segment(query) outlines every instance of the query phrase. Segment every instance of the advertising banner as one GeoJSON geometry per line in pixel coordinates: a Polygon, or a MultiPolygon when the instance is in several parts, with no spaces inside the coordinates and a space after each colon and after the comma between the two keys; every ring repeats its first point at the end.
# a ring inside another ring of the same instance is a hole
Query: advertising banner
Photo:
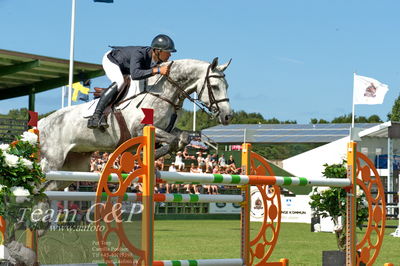
{"type": "MultiPolygon", "coordinates": [[[[300,195],[289,197],[281,195],[281,222],[285,222],[306,223],[311,224],[311,208],[309,204],[310,198],[308,195],[300,195]]],[[[262,222],[264,217],[265,209],[263,202],[261,193],[258,191],[257,187],[251,187],[251,221],[257,221],[262,222]]],[[[279,203],[275,202],[273,203],[276,205],[279,203]]]]}
{"type": "Polygon", "coordinates": [[[241,207],[239,204],[235,203],[210,203],[209,208],[209,213],[212,214],[240,214],[241,212],[241,207]]]}

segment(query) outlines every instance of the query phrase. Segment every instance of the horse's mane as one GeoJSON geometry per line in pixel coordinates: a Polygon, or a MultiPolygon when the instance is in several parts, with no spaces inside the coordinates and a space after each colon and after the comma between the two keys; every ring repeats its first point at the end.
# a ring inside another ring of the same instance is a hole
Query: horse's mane
{"type": "Polygon", "coordinates": [[[196,59],[178,59],[176,60],[172,60],[164,63],[162,64],[168,64],[172,62],[173,61],[173,62],[179,64],[177,65],[184,64],[188,64],[190,63],[196,65],[204,65],[202,64],[207,65],[211,63],[204,61],[196,59]]]}
{"type": "Polygon", "coordinates": [[[200,74],[207,69],[207,67],[211,64],[208,62],[196,59],[176,59],[178,60],[174,60],[163,63],[162,65],[167,65],[172,63],[172,65],[170,71],[170,77],[174,79],[174,78],[178,78],[176,75],[178,72],[181,76],[181,74],[185,73],[189,75],[189,74],[193,74],[197,72],[197,74],[200,74]]]}
{"type": "Polygon", "coordinates": [[[164,65],[168,65],[172,63],[171,69],[178,68],[187,67],[187,68],[191,67],[202,68],[207,66],[211,63],[205,61],[194,59],[179,59],[175,60],[172,60],[161,64],[164,65]]]}

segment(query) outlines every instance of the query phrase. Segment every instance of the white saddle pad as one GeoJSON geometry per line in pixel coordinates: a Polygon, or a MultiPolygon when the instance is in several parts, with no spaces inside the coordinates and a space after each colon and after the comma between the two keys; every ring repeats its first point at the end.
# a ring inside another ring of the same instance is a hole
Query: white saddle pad
{"type": "MultiPolygon", "coordinates": [[[[124,99],[126,99],[140,93],[144,91],[145,85],[145,80],[131,80],[131,85],[124,99]]],[[[95,110],[99,100],[99,98],[86,103],[87,107],[88,108],[84,108],[83,113],[83,118],[88,118],[92,116],[95,110]]],[[[157,91],[156,87],[154,83],[157,80],[153,78],[156,76],[152,76],[154,77],[148,79],[147,82],[147,88],[145,88],[149,91],[151,91],[154,93],[161,93],[161,91],[157,91]]],[[[127,101],[126,101],[116,107],[117,110],[122,110],[124,109],[131,103],[132,99],[127,101]]],[[[160,88],[163,86],[157,86],[160,88]]]]}

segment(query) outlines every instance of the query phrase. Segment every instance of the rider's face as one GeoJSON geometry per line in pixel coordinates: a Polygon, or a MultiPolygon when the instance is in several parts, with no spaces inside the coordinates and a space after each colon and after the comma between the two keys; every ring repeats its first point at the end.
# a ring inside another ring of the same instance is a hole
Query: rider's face
{"type": "Polygon", "coordinates": [[[166,51],[160,51],[159,54],[159,59],[163,62],[169,61],[168,60],[171,55],[171,53],[166,51]]]}

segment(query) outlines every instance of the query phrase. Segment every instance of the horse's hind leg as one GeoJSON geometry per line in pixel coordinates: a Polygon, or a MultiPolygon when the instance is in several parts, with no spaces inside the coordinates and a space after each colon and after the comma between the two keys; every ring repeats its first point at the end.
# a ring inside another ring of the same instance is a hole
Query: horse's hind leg
{"type": "Polygon", "coordinates": [[[62,170],[67,171],[75,171],[88,172],[90,169],[90,160],[92,152],[69,152],[65,160],[63,165],[62,170]]]}

